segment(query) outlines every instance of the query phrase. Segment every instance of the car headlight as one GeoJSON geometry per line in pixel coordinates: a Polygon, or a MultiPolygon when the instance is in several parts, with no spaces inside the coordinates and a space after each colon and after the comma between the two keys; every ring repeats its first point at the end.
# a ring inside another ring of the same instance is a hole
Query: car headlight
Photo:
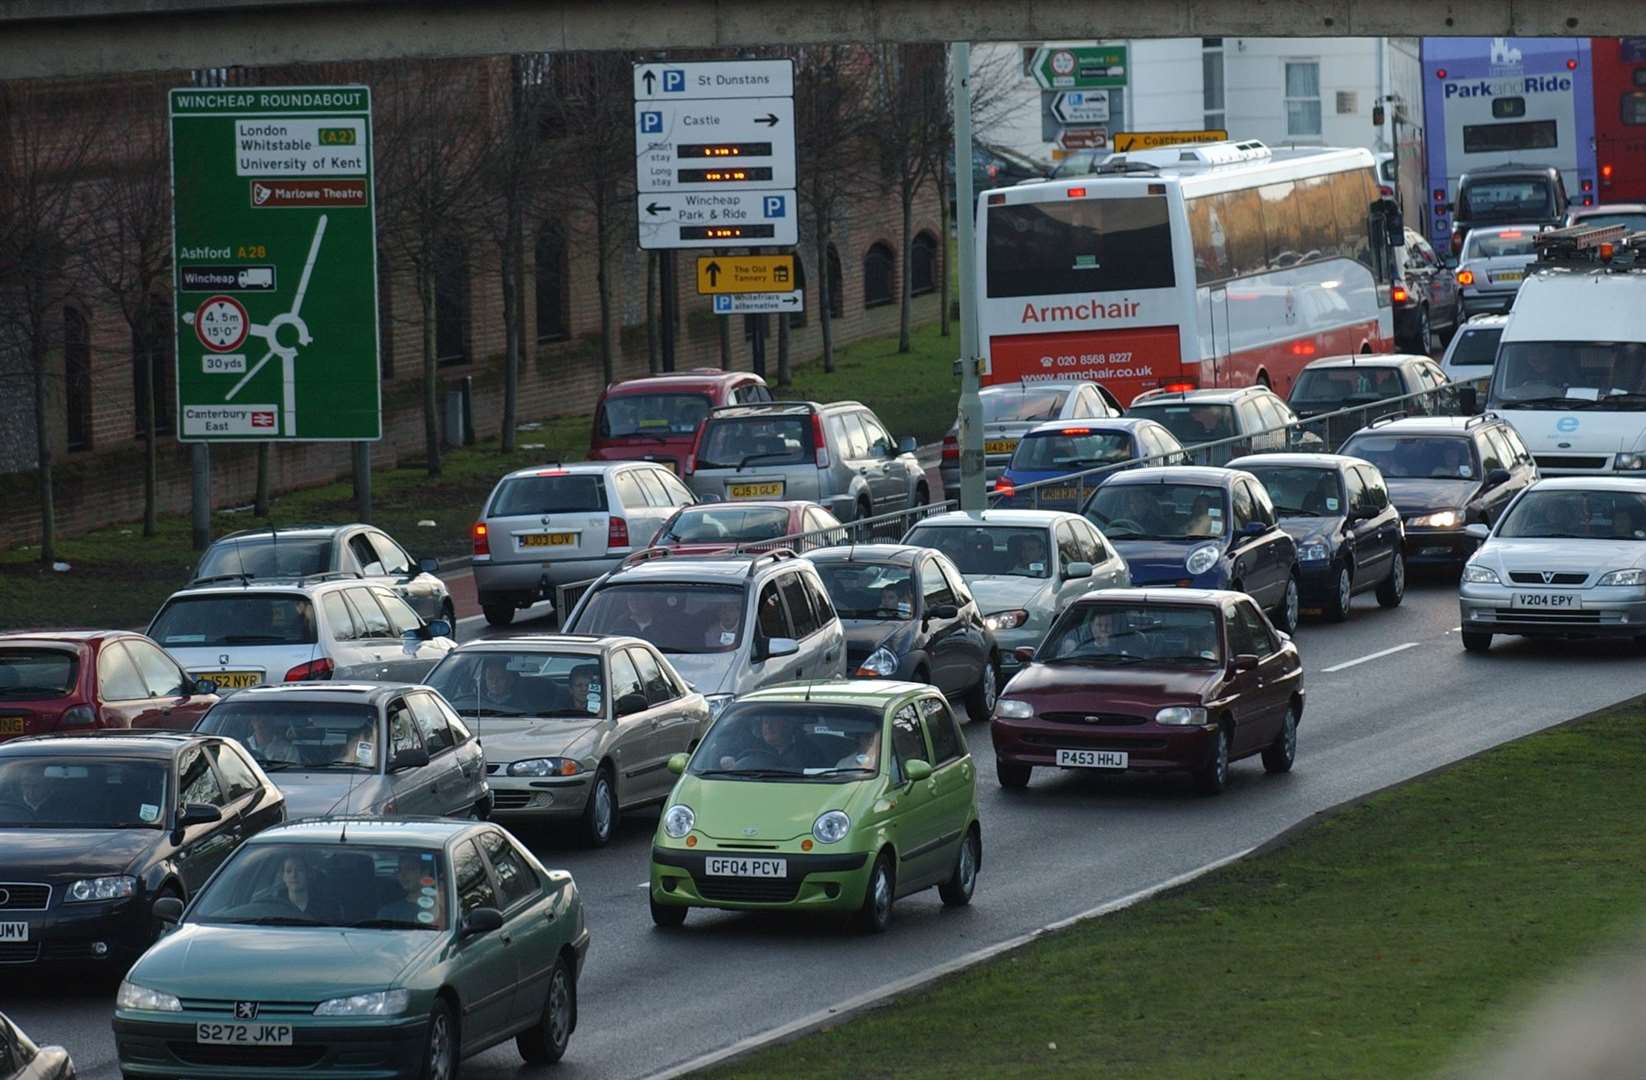
{"type": "Polygon", "coordinates": [[[1615,469],[1619,471],[1638,471],[1646,469],[1646,453],[1626,452],[1617,454],[1615,460],[1615,469]]]}
{"type": "Polygon", "coordinates": [[[1185,559],[1185,567],[1190,575],[1197,576],[1210,571],[1216,564],[1221,554],[1221,546],[1214,544],[1204,544],[1191,551],[1185,559]]]}
{"type": "Polygon", "coordinates": [[[886,647],[879,647],[858,667],[856,674],[886,677],[895,674],[899,666],[899,661],[886,647]]]}
{"type": "Polygon", "coordinates": [[[717,720],[719,716],[734,699],[735,695],[731,694],[712,694],[704,696],[709,708],[711,721],[717,720]]]}
{"type": "Polygon", "coordinates": [[[1466,583],[1487,584],[1501,584],[1499,577],[1495,571],[1489,567],[1473,562],[1465,564],[1462,575],[1462,581],[1466,583]]]}
{"type": "Polygon", "coordinates": [[[1597,585],[1602,586],[1635,586],[1646,585],[1646,569],[1626,569],[1612,571],[1605,574],[1598,580],[1597,585]]]}
{"type": "Polygon", "coordinates": [[[1408,525],[1420,528],[1453,528],[1463,521],[1463,514],[1456,510],[1446,510],[1413,517],[1408,521],[1408,525]]]}
{"type": "Polygon", "coordinates": [[[1185,726],[1199,725],[1207,723],[1207,711],[1204,707],[1173,706],[1163,708],[1157,711],[1155,719],[1158,724],[1185,726]]]}
{"type": "Polygon", "coordinates": [[[1297,551],[1297,559],[1301,562],[1319,562],[1328,560],[1330,556],[1330,547],[1323,541],[1312,541],[1298,546],[1297,551]]]}
{"type": "Polygon", "coordinates": [[[995,707],[995,714],[1001,718],[1010,719],[1030,719],[1034,714],[1034,708],[1029,702],[1015,699],[999,699],[995,707]]]}
{"type": "Polygon", "coordinates": [[[66,901],[77,902],[118,899],[130,897],[135,893],[136,879],[130,876],[109,876],[74,881],[66,890],[66,901]]]}
{"type": "Polygon", "coordinates": [[[508,765],[505,771],[507,776],[518,777],[574,776],[584,771],[581,763],[573,759],[558,757],[521,759],[508,765]]]}
{"type": "Polygon", "coordinates": [[[848,815],[838,810],[830,810],[819,816],[812,827],[812,834],[820,843],[829,844],[838,842],[847,835],[851,823],[848,815]]]}
{"type": "Polygon", "coordinates": [[[693,811],[690,807],[683,804],[674,804],[665,813],[662,820],[665,833],[671,838],[676,839],[684,838],[693,829],[695,822],[695,816],[693,811]]]}
{"type": "Polygon", "coordinates": [[[1028,611],[1021,609],[995,612],[985,616],[985,624],[992,631],[1014,630],[1021,627],[1028,621],[1028,611]]]}
{"type": "Polygon", "coordinates": [[[118,988],[116,1002],[117,1008],[129,1010],[167,1012],[182,1012],[180,999],[175,995],[154,990],[122,980],[118,988]]]}
{"type": "Polygon", "coordinates": [[[394,1016],[405,1012],[410,1004],[410,990],[398,989],[359,994],[322,1001],[314,1010],[315,1016],[394,1016]]]}

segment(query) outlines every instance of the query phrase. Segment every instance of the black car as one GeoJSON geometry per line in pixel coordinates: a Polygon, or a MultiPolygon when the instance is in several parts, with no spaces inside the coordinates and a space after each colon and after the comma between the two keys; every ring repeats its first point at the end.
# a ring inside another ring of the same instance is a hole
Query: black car
{"type": "Polygon", "coordinates": [[[1374,590],[1382,607],[1399,606],[1405,589],[1404,531],[1398,511],[1393,506],[1383,478],[1376,466],[1356,458],[1323,454],[1271,454],[1239,458],[1229,467],[1246,471],[1261,480],[1273,502],[1281,528],[1295,540],[1302,604],[1322,611],[1332,622],[1346,619],[1354,594],[1374,590]]]}
{"type": "Polygon", "coordinates": [[[1425,355],[1386,354],[1382,355],[1347,355],[1321,358],[1311,362],[1300,373],[1291,390],[1288,405],[1298,418],[1306,421],[1325,414],[1356,410],[1304,426],[1322,438],[1326,447],[1334,447],[1368,423],[1387,414],[1420,415],[1456,415],[1459,411],[1457,396],[1439,365],[1425,355]]]}
{"type": "Polygon", "coordinates": [[[1450,338],[1460,323],[1460,290],[1454,269],[1413,229],[1405,229],[1405,242],[1400,253],[1398,274],[1391,291],[1395,337],[1400,347],[1414,353],[1426,355],[1450,338]]]}
{"type": "Polygon", "coordinates": [[[963,699],[972,720],[987,721],[997,697],[1000,662],[999,649],[957,567],[934,549],[902,545],[859,545],[826,549],[809,554],[840,617],[846,637],[848,669],[855,677],[909,680],[933,684],[952,700],[963,699]]]}
{"type": "Polygon", "coordinates": [[[155,940],[158,925],[151,912],[153,901],[166,895],[188,900],[244,838],[285,819],[284,797],[253,760],[231,741],[190,733],[113,731],[78,737],[25,737],[0,745],[0,917],[0,964],[53,963],[129,964],[155,940]]]}
{"type": "Polygon", "coordinates": [[[1376,422],[1349,437],[1338,453],[1372,462],[1385,478],[1391,500],[1403,519],[1407,566],[1434,565],[1457,569],[1474,553],[1478,542],[1464,531],[1469,524],[1493,524],[1515,495],[1538,479],[1537,467],[1515,428],[1494,413],[1479,416],[1403,418],[1376,422]]]}
{"type": "Polygon", "coordinates": [[[0,1080],[73,1080],[77,1075],[74,1065],[67,1051],[59,1046],[38,1047],[7,1017],[0,1013],[0,1080]]]}
{"type": "Polygon", "coordinates": [[[1551,166],[1531,166],[1509,164],[1469,170],[1460,175],[1455,203],[1441,205],[1440,210],[1452,212],[1451,244],[1453,256],[1461,254],[1464,241],[1472,228],[1493,225],[1563,226],[1566,222],[1569,201],[1560,170],[1551,166]]]}

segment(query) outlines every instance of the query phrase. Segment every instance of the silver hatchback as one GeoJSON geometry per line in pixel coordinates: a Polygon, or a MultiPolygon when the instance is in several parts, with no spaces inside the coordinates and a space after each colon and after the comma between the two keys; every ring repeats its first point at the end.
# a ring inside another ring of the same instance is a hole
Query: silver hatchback
{"type": "Polygon", "coordinates": [[[1460,303],[1463,317],[1484,313],[1505,313],[1509,311],[1530,266],[1537,258],[1534,243],[1538,228],[1532,225],[1522,226],[1484,227],[1471,230],[1464,245],[1456,275],[1460,290],[1460,303]]]}

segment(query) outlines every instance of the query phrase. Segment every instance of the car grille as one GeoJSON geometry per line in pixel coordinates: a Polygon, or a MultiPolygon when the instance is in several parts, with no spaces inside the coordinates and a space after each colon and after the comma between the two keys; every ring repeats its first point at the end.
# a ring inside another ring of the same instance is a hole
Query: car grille
{"type": "Polygon", "coordinates": [[[1576,455],[1556,455],[1540,454],[1533,457],[1538,468],[1549,469],[1604,471],[1608,464],[1608,458],[1576,455]]]}
{"type": "Polygon", "coordinates": [[[525,808],[530,802],[532,798],[532,793],[519,791],[500,791],[494,789],[492,793],[494,809],[503,810],[515,810],[525,808]]]}
{"type": "Polygon", "coordinates": [[[52,888],[45,884],[0,882],[0,910],[23,911],[42,911],[48,908],[52,888]]]}
{"type": "Polygon", "coordinates": [[[1518,623],[1524,625],[1549,624],[1560,625],[1585,624],[1599,624],[1602,620],[1602,613],[1598,611],[1569,610],[1559,611],[1536,611],[1521,609],[1509,609],[1497,608],[1495,612],[1496,619],[1502,623],[1518,623]]]}
{"type": "Polygon", "coordinates": [[[1547,579],[1539,572],[1510,572],[1510,578],[1512,582],[1520,584],[1537,585],[1563,585],[1567,586],[1584,584],[1589,576],[1585,573],[1554,573],[1547,579]]]}
{"type": "Polygon", "coordinates": [[[1045,712],[1038,714],[1038,718],[1048,722],[1092,726],[1098,725],[1109,726],[1142,724],[1148,722],[1148,717],[1124,714],[1087,712],[1045,712]]]}
{"type": "Polygon", "coordinates": [[[177,1059],[189,1065],[229,1067],[248,1067],[268,1069],[313,1067],[323,1059],[327,1048],[322,1045],[260,1046],[201,1045],[194,1043],[174,1041],[168,1043],[168,1048],[177,1059]]]}
{"type": "MultiPolygon", "coordinates": [[[[311,1016],[319,1003],[315,1001],[301,1002],[259,1002],[258,1006],[258,1021],[276,1017],[311,1016]]],[[[185,1011],[233,1016],[237,1000],[225,999],[195,999],[183,998],[180,1003],[185,1011]]]]}
{"type": "Polygon", "coordinates": [[[784,903],[792,902],[798,894],[800,880],[770,879],[711,878],[705,877],[696,881],[698,892],[705,899],[713,901],[742,902],[784,903]]]}
{"type": "Polygon", "coordinates": [[[36,960],[40,947],[38,942],[6,942],[0,944],[0,964],[30,963],[36,960]]]}
{"type": "Polygon", "coordinates": [[[1123,749],[1132,753],[1141,753],[1166,750],[1167,744],[1165,740],[1137,739],[1129,737],[1118,743],[1113,738],[1106,738],[1101,735],[1089,736],[1083,733],[1072,733],[1068,735],[1029,733],[1020,737],[1024,743],[1051,748],[1088,749],[1123,749]]]}

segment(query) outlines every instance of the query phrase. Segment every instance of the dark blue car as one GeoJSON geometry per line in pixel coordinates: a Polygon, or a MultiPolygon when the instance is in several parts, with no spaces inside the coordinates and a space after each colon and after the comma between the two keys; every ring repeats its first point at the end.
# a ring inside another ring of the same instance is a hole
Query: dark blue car
{"type": "Polygon", "coordinates": [[[1080,512],[1104,534],[1127,563],[1134,587],[1168,586],[1244,591],[1269,612],[1276,628],[1294,633],[1299,619],[1300,599],[1295,541],[1280,527],[1273,503],[1261,482],[1249,472],[1225,468],[1178,466],[1135,469],[1116,474],[1093,493],[1080,512]]]}
{"type": "Polygon", "coordinates": [[[1049,422],[1033,428],[1020,438],[1009,464],[995,484],[995,506],[1003,508],[1074,510],[1092,490],[1122,470],[1148,464],[1163,465],[1180,464],[1187,460],[1180,443],[1164,425],[1146,418],[1117,417],[1097,420],[1049,422]],[[1046,483],[1022,492],[1023,486],[1070,476],[1067,484],[1046,483]],[[1083,476],[1075,475],[1106,467],[1111,471],[1083,476]]]}

